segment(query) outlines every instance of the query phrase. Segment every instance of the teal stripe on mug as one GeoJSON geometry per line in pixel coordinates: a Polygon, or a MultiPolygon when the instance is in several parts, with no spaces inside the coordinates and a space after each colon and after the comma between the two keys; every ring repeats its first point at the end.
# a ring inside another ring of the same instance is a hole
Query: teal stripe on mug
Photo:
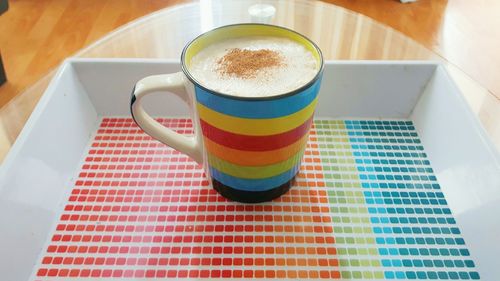
{"type": "Polygon", "coordinates": [[[270,97],[264,100],[247,100],[235,98],[228,98],[215,94],[197,86],[195,87],[196,97],[197,101],[207,107],[213,110],[224,114],[243,118],[262,119],[275,118],[290,115],[302,109],[311,103],[316,97],[319,91],[321,81],[321,77],[306,89],[302,90],[302,92],[285,97],[276,96],[276,98],[270,97]]]}
{"type": "Polygon", "coordinates": [[[295,166],[291,169],[283,173],[273,177],[261,179],[244,179],[231,176],[224,173],[212,167],[209,168],[211,174],[214,179],[227,186],[229,186],[235,189],[247,191],[264,191],[275,188],[291,180],[300,169],[300,164],[295,166]]]}

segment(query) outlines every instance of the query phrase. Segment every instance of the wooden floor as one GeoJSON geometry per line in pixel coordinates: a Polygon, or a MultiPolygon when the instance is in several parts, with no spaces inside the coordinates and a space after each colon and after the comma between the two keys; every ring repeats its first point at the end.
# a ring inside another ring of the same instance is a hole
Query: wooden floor
{"type": "MultiPolygon", "coordinates": [[[[0,87],[0,107],[5,104],[24,89],[35,82],[51,69],[55,67],[65,58],[123,24],[154,11],[183,2],[182,0],[36,0],[9,0],[10,10],[0,17],[0,49],[8,76],[9,82],[0,87]]],[[[423,0],[410,4],[402,4],[395,0],[328,0],[328,2],[365,14],[400,31],[441,55],[463,70],[500,98],[500,82],[497,78],[500,73],[500,20],[500,1],[492,0],[455,0],[451,1],[439,0],[423,0]]]]}

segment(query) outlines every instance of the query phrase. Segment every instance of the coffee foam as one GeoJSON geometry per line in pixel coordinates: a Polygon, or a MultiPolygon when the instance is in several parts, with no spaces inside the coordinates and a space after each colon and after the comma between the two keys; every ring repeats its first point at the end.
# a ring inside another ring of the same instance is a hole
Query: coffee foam
{"type": "Polygon", "coordinates": [[[290,39],[278,37],[250,36],[236,39],[230,39],[216,43],[204,49],[192,58],[189,68],[189,72],[205,87],[218,92],[235,96],[250,97],[262,97],[273,96],[286,93],[299,88],[312,80],[317,73],[319,67],[317,62],[312,53],[302,45],[290,39]],[[276,52],[280,55],[281,62],[279,66],[266,67],[259,70],[249,77],[239,77],[236,75],[229,75],[220,70],[220,61],[227,53],[234,49],[253,50],[268,50],[276,52]]]}

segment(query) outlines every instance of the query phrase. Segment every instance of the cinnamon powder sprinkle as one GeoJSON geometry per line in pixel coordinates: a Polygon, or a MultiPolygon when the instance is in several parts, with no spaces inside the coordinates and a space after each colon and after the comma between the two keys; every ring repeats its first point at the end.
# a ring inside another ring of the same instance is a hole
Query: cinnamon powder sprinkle
{"type": "Polygon", "coordinates": [[[258,72],[266,68],[274,67],[283,65],[283,58],[278,52],[267,49],[254,50],[250,50],[235,48],[228,51],[224,56],[217,61],[218,66],[217,71],[222,75],[229,75],[241,78],[254,78],[258,72]]]}

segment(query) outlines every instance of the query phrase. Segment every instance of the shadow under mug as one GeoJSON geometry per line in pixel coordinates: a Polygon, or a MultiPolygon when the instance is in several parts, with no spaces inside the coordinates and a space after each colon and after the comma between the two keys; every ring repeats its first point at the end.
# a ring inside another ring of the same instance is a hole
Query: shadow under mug
{"type": "Polygon", "coordinates": [[[280,196],[288,191],[300,167],[312,122],[323,71],[323,59],[320,49],[311,41],[297,32],[281,27],[263,24],[237,24],[217,28],[199,36],[186,45],[181,55],[182,72],[170,74],[149,76],[141,80],[136,84],[131,97],[131,112],[135,121],[146,133],[163,143],[187,155],[204,166],[206,174],[213,188],[230,200],[251,203],[268,201],[280,196]],[[298,89],[280,95],[265,97],[239,97],[217,92],[206,88],[190,74],[189,67],[192,57],[211,44],[232,38],[238,38],[247,36],[270,36],[283,37],[296,41],[312,53],[317,62],[318,71],[313,79],[298,89]],[[194,137],[189,137],[178,134],[160,124],[145,112],[140,102],[149,93],[164,91],[178,96],[191,107],[194,130],[194,137]]]}

